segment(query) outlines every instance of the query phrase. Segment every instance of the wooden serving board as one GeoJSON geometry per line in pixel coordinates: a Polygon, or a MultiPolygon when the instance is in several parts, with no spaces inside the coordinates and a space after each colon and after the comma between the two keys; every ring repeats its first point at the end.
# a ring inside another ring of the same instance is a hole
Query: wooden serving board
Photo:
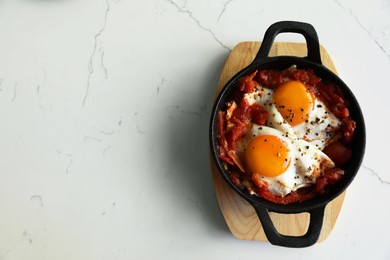
{"type": "MultiPolygon", "coordinates": [[[[217,199],[221,210],[229,229],[236,238],[243,240],[250,240],[267,241],[266,237],[257,215],[253,207],[236,193],[223,179],[219,173],[212,159],[211,161],[212,175],[217,199]]],[[[260,42],[241,42],[233,49],[228,58],[221,74],[215,94],[215,98],[228,80],[234,76],[237,72],[251,63],[258,51],[261,44],[260,42]]],[[[276,228],[281,234],[293,236],[301,236],[305,234],[308,228],[309,222],[309,213],[291,214],[280,214],[271,212],[270,216],[276,228]]],[[[326,206],[322,230],[318,242],[325,240],[331,232],[334,226],[342,206],[345,196],[345,192],[338,197],[326,206]]],[[[270,56],[290,55],[297,56],[307,56],[307,49],[305,43],[297,43],[275,42],[270,52],[270,56]]],[[[321,56],[323,64],[335,73],[337,73],[333,63],[330,57],[322,45],[321,47],[321,56]]]]}

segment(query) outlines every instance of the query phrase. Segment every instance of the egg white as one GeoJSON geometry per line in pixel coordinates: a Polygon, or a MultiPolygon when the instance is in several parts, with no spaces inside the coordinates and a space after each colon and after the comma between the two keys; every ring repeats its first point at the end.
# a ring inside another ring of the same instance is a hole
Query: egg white
{"type": "Polygon", "coordinates": [[[341,123],[339,119],[328,109],[322,101],[315,99],[314,102],[314,107],[309,116],[307,122],[303,122],[295,126],[293,126],[294,132],[298,137],[308,141],[313,144],[320,149],[323,150],[329,141],[334,137],[334,133],[341,127],[341,123]]]}
{"type": "Polygon", "coordinates": [[[294,135],[311,143],[321,150],[323,150],[329,142],[334,138],[334,134],[341,126],[341,122],[326,106],[323,102],[315,98],[314,101],[314,106],[312,110],[309,114],[308,120],[292,127],[283,117],[278,110],[273,99],[274,90],[259,86],[254,92],[245,94],[244,97],[250,105],[256,103],[260,105],[269,113],[269,117],[266,123],[266,125],[282,131],[286,135],[294,135]]]}
{"type": "Polygon", "coordinates": [[[331,159],[314,145],[304,140],[300,139],[293,134],[287,136],[280,130],[266,126],[261,126],[254,124],[251,129],[246,132],[245,136],[240,139],[237,143],[237,150],[241,158],[244,158],[246,148],[251,140],[261,135],[274,135],[286,142],[289,152],[289,156],[291,160],[290,164],[286,170],[281,175],[274,177],[261,176],[262,180],[268,183],[268,187],[269,191],[278,196],[284,196],[300,188],[309,186],[315,183],[318,173],[326,169],[335,166],[331,159]]]}

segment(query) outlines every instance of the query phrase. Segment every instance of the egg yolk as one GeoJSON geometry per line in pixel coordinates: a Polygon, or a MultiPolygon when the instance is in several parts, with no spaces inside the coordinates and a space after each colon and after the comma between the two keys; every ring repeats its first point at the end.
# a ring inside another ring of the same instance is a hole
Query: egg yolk
{"type": "Polygon", "coordinates": [[[274,94],[273,98],[275,102],[276,106],[278,110],[286,121],[288,123],[293,126],[297,125],[305,121],[309,118],[309,113],[312,111],[314,104],[313,96],[307,90],[304,84],[298,81],[290,81],[285,83],[278,87],[274,94]]]}
{"type": "Polygon", "coordinates": [[[255,138],[251,141],[247,147],[245,154],[246,159],[246,163],[249,170],[255,173],[258,173],[263,176],[271,177],[275,177],[283,173],[288,167],[290,163],[291,159],[288,147],[286,142],[276,136],[272,135],[262,135],[255,138]]]}

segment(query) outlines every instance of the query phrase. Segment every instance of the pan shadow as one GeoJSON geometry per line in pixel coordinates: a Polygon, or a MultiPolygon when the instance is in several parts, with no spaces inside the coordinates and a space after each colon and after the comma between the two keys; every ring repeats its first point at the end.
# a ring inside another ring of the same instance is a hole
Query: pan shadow
{"type": "MultiPolygon", "coordinates": [[[[180,170],[170,184],[176,187],[181,186],[180,190],[175,190],[176,195],[187,197],[181,200],[185,200],[184,207],[196,210],[204,219],[207,229],[215,233],[229,233],[229,230],[221,213],[216,197],[212,180],[209,147],[209,122],[214,99],[214,94],[220,75],[229,53],[221,54],[209,63],[204,70],[207,73],[197,80],[194,86],[200,90],[191,100],[190,104],[185,104],[181,101],[177,99],[178,116],[171,120],[168,125],[168,140],[170,148],[168,157],[171,164],[180,170]]],[[[188,84],[188,82],[179,82],[179,84],[188,84]]]]}

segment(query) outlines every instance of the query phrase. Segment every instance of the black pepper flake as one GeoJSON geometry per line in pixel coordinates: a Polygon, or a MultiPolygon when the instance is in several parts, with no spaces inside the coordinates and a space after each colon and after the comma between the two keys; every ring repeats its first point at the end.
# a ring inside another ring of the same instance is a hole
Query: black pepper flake
{"type": "Polygon", "coordinates": [[[300,108],[301,112],[304,112],[304,109],[302,108],[300,108]]]}
{"type": "Polygon", "coordinates": [[[323,106],[319,104],[318,103],[317,107],[320,108],[323,106]]]}
{"type": "Polygon", "coordinates": [[[304,147],[307,149],[309,149],[309,146],[304,147]]]}
{"type": "Polygon", "coordinates": [[[267,139],[264,139],[264,142],[267,142],[267,139]]]}

